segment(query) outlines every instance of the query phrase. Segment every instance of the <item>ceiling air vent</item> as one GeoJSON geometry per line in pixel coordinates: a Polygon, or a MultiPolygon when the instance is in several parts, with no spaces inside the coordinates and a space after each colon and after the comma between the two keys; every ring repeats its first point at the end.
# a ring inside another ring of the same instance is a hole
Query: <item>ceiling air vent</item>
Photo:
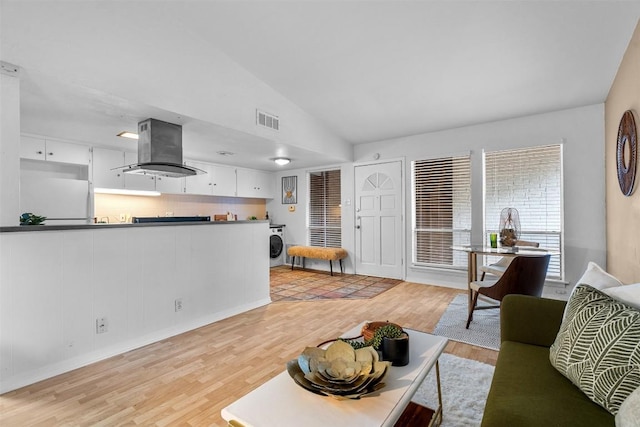
{"type": "Polygon", "coordinates": [[[261,110],[256,110],[257,114],[257,125],[269,128],[275,130],[279,130],[279,119],[278,117],[268,113],[260,111],[261,110]]]}

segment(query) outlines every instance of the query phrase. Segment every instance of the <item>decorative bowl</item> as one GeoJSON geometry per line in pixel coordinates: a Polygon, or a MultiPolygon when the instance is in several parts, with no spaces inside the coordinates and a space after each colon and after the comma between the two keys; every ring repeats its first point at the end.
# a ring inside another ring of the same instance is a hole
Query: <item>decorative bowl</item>
{"type": "Polygon", "coordinates": [[[370,346],[355,350],[348,343],[338,340],[328,346],[326,350],[316,347],[307,347],[299,357],[287,363],[287,371],[294,381],[303,388],[314,393],[341,399],[358,399],[368,394],[375,392],[384,386],[383,380],[392,363],[380,361],[377,352],[370,346]]]}

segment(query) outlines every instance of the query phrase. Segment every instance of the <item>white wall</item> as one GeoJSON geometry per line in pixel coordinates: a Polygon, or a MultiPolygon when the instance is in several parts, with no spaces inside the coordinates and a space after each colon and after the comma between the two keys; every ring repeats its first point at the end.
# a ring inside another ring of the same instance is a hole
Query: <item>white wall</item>
{"type": "Polygon", "coordinates": [[[0,233],[0,334],[0,394],[85,365],[216,321],[270,303],[267,246],[268,231],[266,222],[234,223],[224,223],[170,226],[113,228],[109,227],[61,231],[22,231],[0,233]],[[96,318],[107,318],[108,332],[96,334],[96,318]],[[175,311],[175,299],[182,299],[182,311],[175,311]]]}
{"type": "MultiPolygon", "coordinates": [[[[359,145],[354,148],[354,161],[359,162],[371,161],[375,153],[379,153],[381,159],[405,156],[407,171],[412,160],[462,153],[471,151],[472,161],[472,188],[473,220],[472,243],[481,244],[483,235],[482,150],[496,150],[564,143],[564,158],[565,278],[572,286],[581,275],[589,260],[605,266],[605,249],[604,118],[604,106],[599,104],[573,109],[489,123],[461,128],[359,145]]],[[[406,239],[407,265],[406,278],[411,281],[460,287],[466,287],[464,271],[454,275],[442,270],[411,267],[411,220],[410,173],[407,173],[406,192],[405,198],[407,217],[406,239]]]]}
{"type": "MultiPolygon", "coordinates": [[[[273,200],[268,200],[266,208],[269,213],[270,220],[274,224],[282,224],[286,225],[284,232],[285,245],[290,244],[297,244],[304,245],[308,244],[307,223],[308,195],[308,171],[341,169],[342,217],[342,247],[349,251],[349,256],[342,262],[346,273],[354,274],[353,250],[354,246],[354,232],[353,194],[353,167],[350,163],[342,165],[328,165],[322,168],[289,170],[275,174],[275,196],[273,200]],[[283,176],[297,176],[297,204],[282,204],[282,181],[283,176]],[[292,212],[288,210],[292,205],[296,209],[292,212]]],[[[305,263],[306,268],[329,271],[329,265],[327,261],[307,259],[305,263]]]]}
{"type": "Polygon", "coordinates": [[[20,152],[20,82],[19,78],[0,73],[0,226],[10,226],[18,224],[20,212],[19,203],[20,152]]]}
{"type": "MultiPolygon", "coordinates": [[[[349,251],[348,271],[353,272],[354,238],[355,234],[352,204],[354,193],[353,182],[354,164],[373,162],[375,153],[380,155],[379,160],[404,158],[405,177],[406,235],[406,280],[466,289],[466,273],[432,268],[415,268],[410,266],[412,254],[410,162],[417,159],[471,152],[472,162],[473,243],[482,243],[483,224],[482,165],[482,150],[497,150],[564,143],[564,153],[565,279],[572,287],[591,260],[605,267],[604,133],[603,104],[574,109],[389,140],[354,146],[355,163],[342,165],[343,233],[343,247],[349,251]]],[[[286,224],[285,239],[287,243],[306,244],[307,170],[297,169],[276,174],[276,194],[281,192],[281,176],[298,175],[298,201],[295,212],[287,212],[288,205],[283,205],[279,196],[266,204],[272,222],[286,224]]],[[[546,289],[545,295],[563,298],[563,285],[546,289]]],[[[327,269],[325,263],[309,264],[312,268],[327,269]]]]}

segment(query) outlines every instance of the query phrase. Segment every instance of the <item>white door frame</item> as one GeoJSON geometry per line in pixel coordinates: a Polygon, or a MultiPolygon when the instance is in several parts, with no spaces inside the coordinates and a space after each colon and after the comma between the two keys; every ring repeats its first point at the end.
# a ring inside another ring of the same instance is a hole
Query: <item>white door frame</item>
{"type": "MultiPolygon", "coordinates": [[[[406,248],[407,221],[406,220],[406,199],[405,195],[407,186],[406,161],[406,157],[399,157],[381,160],[361,162],[356,162],[352,164],[351,174],[352,180],[352,198],[355,202],[356,189],[355,174],[356,167],[363,166],[369,166],[387,163],[400,162],[401,168],[401,189],[400,193],[401,203],[401,228],[402,230],[400,238],[400,254],[402,262],[401,275],[401,280],[405,280],[407,275],[406,248]]],[[[356,246],[355,244],[357,237],[356,221],[357,213],[354,208],[352,219],[351,217],[352,227],[353,254],[356,255],[356,246]]],[[[353,263],[354,273],[359,274],[356,267],[356,263],[354,259],[353,263]]]]}

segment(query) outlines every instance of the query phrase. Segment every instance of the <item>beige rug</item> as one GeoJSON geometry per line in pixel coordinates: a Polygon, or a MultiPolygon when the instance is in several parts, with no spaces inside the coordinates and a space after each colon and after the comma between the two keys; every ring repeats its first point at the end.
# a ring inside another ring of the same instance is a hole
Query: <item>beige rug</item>
{"type": "Polygon", "coordinates": [[[270,292],[272,301],[308,301],[328,299],[365,299],[372,298],[392,288],[403,281],[400,280],[359,275],[334,273],[334,277],[327,272],[312,270],[303,270],[297,267],[292,271],[290,266],[279,266],[270,269],[270,292]]]}
{"type": "Polygon", "coordinates": [[[452,340],[466,343],[477,346],[494,350],[499,350],[500,342],[500,309],[475,311],[469,329],[465,328],[468,315],[468,295],[465,293],[457,295],[451,302],[443,314],[435,328],[433,334],[446,337],[452,340]]]}

